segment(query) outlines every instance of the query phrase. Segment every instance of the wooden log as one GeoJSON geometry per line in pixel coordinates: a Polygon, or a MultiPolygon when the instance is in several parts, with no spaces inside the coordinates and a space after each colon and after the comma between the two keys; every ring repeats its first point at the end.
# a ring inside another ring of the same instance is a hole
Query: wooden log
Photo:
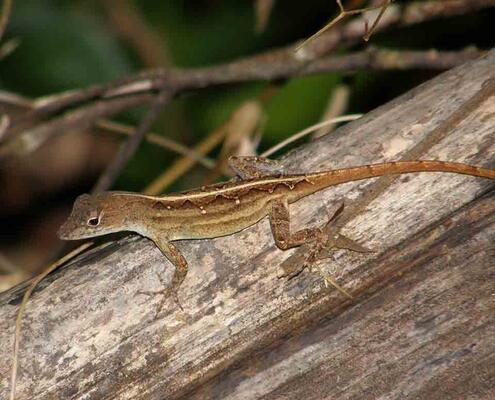
{"type": "MultiPolygon", "coordinates": [[[[494,280],[495,276],[495,206],[494,183],[483,179],[440,173],[422,173],[346,184],[317,193],[291,206],[294,228],[322,223],[330,207],[344,197],[348,208],[344,233],[376,251],[366,255],[340,250],[319,264],[355,297],[351,301],[335,290],[325,288],[320,275],[306,271],[292,280],[278,279],[280,264],[293,252],[276,249],[266,220],[235,235],[215,239],[177,242],[191,266],[180,295],[184,314],[170,300],[156,319],[154,314],[162,296],[142,293],[164,289],[170,282],[173,268],[149,240],[134,236],[103,244],[45,279],[28,304],[21,344],[18,399],[368,399],[379,398],[402,399],[490,399],[495,395],[495,354],[492,347],[495,334],[494,280]]],[[[283,157],[287,171],[311,171],[401,159],[439,159],[495,167],[495,50],[484,57],[443,74],[348,125],[283,157]]],[[[8,397],[15,314],[25,285],[0,295],[0,398],[8,397]]]]}

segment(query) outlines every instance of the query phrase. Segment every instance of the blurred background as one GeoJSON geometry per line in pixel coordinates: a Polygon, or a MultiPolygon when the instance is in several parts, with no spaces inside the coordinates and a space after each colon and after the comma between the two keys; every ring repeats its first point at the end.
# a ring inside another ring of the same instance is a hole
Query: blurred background
{"type": "MultiPolygon", "coordinates": [[[[291,1],[257,0],[160,1],[100,0],[20,0],[14,2],[5,32],[0,40],[0,117],[7,115],[10,121],[24,118],[37,100],[66,91],[76,91],[152,68],[195,68],[213,66],[295,45],[315,33],[339,13],[337,2],[327,0],[291,1]]],[[[339,115],[368,112],[443,71],[439,63],[421,68],[401,65],[399,57],[390,68],[351,69],[301,77],[213,86],[181,93],[167,104],[153,124],[154,139],[144,140],[111,188],[141,192],[151,184],[159,192],[179,191],[225,178],[224,161],[229,154],[258,154],[308,126],[339,115]],[[179,173],[176,164],[183,156],[163,146],[160,138],[171,139],[191,150],[199,144],[205,166],[195,162],[179,173]],[[165,173],[165,181],[155,181],[165,173]]],[[[0,125],[0,292],[31,276],[60,254],[60,242],[56,237],[56,230],[66,217],[76,196],[90,191],[126,137],[141,121],[147,108],[141,105],[110,116],[89,129],[67,128],[37,146],[23,147],[2,137],[2,124],[7,125],[5,117],[0,125]]],[[[451,51],[476,56],[494,44],[495,1],[448,1],[394,1],[384,13],[403,10],[401,22],[375,31],[367,43],[360,38],[338,42],[327,54],[338,56],[359,52],[370,47],[399,51],[451,51]],[[406,7],[423,4],[423,14],[405,13],[406,7]]],[[[352,31],[354,25],[363,28],[363,15],[350,15],[331,28],[334,32],[352,31]]],[[[380,5],[385,1],[343,0],[346,9],[380,5]]],[[[367,18],[370,27],[377,15],[377,11],[367,18]]]]}

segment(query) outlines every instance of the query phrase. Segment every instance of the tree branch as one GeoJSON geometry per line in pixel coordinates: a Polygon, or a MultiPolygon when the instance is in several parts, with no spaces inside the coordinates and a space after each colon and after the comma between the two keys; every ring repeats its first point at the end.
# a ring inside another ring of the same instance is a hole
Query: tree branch
{"type": "Polygon", "coordinates": [[[173,94],[167,90],[163,90],[154,101],[150,109],[132,135],[122,144],[114,158],[100,177],[94,187],[91,193],[97,193],[108,190],[111,188],[123,169],[125,167],[136,151],[144,138],[146,133],[150,130],[152,125],[159,113],[173,96],[173,94]]]}
{"type": "MultiPolygon", "coordinates": [[[[380,18],[379,22],[374,29],[374,33],[384,31],[388,29],[405,27],[440,18],[464,15],[476,11],[495,6],[495,0],[434,0],[430,1],[395,2],[387,6],[386,13],[380,18]]],[[[361,16],[341,25],[337,25],[335,28],[322,33],[317,39],[305,45],[303,54],[308,58],[316,58],[327,54],[338,47],[348,47],[360,42],[367,33],[366,28],[366,21],[364,16],[361,16]]],[[[290,46],[287,50],[290,51],[294,46],[290,46]]]]}
{"type": "MultiPolygon", "coordinates": [[[[148,71],[104,84],[74,92],[70,92],[41,99],[35,102],[35,109],[14,120],[3,134],[4,140],[8,138],[13,139],[42,118],[46,118],[51,114],[56,114],[69,107],[73,107],[81,103],[98,100],[98,113],[93,112],[94,107],[89,106],[85,116],[83,109],[74,112],[89,125],[97,118],[101,118],[115,113],[114,103],[129,102],[129,107],[148,102],[152,94],[164,88],[176,94],[211,86],[263,80],[274,80],[334,71],[355,71],[365,69],[387,70],[420,68],[431,69],[447,69],[478,57],[485,52],[472,49],[457,51],[396,51],[372,48],[367,50],[342,56],[330,56],[310,61],[300,59],[292,52],[278,51],[246,58],[222,65],[205,68],[182,70],[173,69],[148,71]],[[108,101],[108,111],[105,106],[108,101]]],[[[62,116],[42,125],[47,132],[50,123],[54,125],[52,130],[54,134],[60,132],[60,128],[67,129],[67,116],[62,116]]]]}

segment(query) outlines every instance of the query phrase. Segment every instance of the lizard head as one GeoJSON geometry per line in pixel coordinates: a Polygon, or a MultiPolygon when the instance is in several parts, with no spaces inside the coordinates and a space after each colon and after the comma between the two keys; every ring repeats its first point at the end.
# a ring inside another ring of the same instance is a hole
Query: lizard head
{"type": "Polygon", "coordinates": [[[58,231],[59,238],[66,240],[77,240],[113,233],[122,230],[124,213],[110,193],[100,193],[102,194],[90,195],[84,194],[78,197],[75,202],[70,216],[58,231]]]}

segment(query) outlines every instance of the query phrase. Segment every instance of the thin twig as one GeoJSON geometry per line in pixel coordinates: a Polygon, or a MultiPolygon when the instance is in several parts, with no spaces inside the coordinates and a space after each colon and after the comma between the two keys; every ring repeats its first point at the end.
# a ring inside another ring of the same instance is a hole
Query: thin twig
{"type": "Polygon", "coordinates": [[[224,129],[228,132],[223,142],[222,147],[216,161],[216,165],[203,180],[202,184],[207,185],[215,181],[227,168],[229,157],[233,155],[256,155],[256,150],[252,137],[254,133],[259,126],[263,118],[263,111],[261,105],[256,101],[250,100],[241,104],[232,114],[227,123],[223,124],[224,129]]]}
{"type": "MultiPolygon", "coordinates": [[[[116,88],[127,87],[131,86],[134,89],[131,91],[132,97],[139,95],[146,95],[162,86],[163,79],[159,76],[155,81],[155,86],[150,85],[147,81],[140,78],[141,74],[137,74],[117,79],[101,85],[94,85],[81,90],[73,90],[42,97],[31,102],[31,108],[22,118],[18,120],[9,133],[9,136],[13,136],[34,125],[37,121],[50,115],[57,114],[70,107],[75,107],[85,102],[99,100],[101,105],[106,102],[111,105],[113,99],[114,102],[125,101],[124,92],[117,96],[107,95],[116,88]]],[[[151,98],[147,99],[138,104],[144,104],[151,98]]],[[[166,71],[161,70],[162,74],[166,75],[166,71]]]]}
{"type": "MultiPolygon", "coordinates": [[[[336,0],[337,4],[339,8],[339,14],[321,29],[297,46],[294,51],[297,52],[303,47],[307,45],[310,42],[316,39],[322,35],[322,34],[330,29],[340,21],[348,16],[365,13],[365,12],[380,8],[382,8],[382,5],[363,8],[351,10],[345,10],[340,0],[336,0]]],[[[374,26],[378,21],[378,19],[382,16],[380,15],[376,20],[374,26]]]]}
{"type": "Polygon", "coordinates": [[[0,60],[4,59],[5,58],[11,54],[16,50],[20,43],[20,39],[14,38],[5,42],[0,45],[0,60]]]}
{"type": "Polygon", "coordinates": [[[255,0],[254,2],[255,14],[256,18],[255,25],[255,33],[260,34],[265,31],[266,27],[267,27],[270,16],[276,0],[255,0]]]}
{"type": "MultiPolygon", "coordinates": [[[[261,80],[274,80],[334,71],[381,70],[397,69],[401,70],[418,68],[425,69],[447,69],[485,54],[485,52],[472,49],[457,51],[397,51],[372,48],[368,50],[340,56],[330,56],[308,61],[295,57],[292,50],[275,53],[269,56],[263,54],[222,65],[206,68],[183,70],[158,70],[132,76],[97,87],[92,87],[79,92],[68,93],[45,103],[37,103],[36,109],[25,114],[22,119],[6,131],[5,138],[13,138],[38,121],[42,117],[73,105],[71,102],[89,101],[99,98],[103,108],[104,102],[130,100],[134,97],[143,96],[142,104],[149,101],[150,94],[164,86],[164,81],[171,91],[178,93],[218,85],[261,80]]],[[[99,118],[109,115],[111,111],[102,109],[99,118]]],[[[85,123],[94,121],[94,117],[85,119],[85,123]]]]}
{"type": "Polygon", "coordinates": [[[13,106],[27,109],[31,109],[33,106],[33,102],[29,99],[20,95],[8,91],[0,90],[0,106],[13,106]]]}
{"type": "Polygon", "coordinates": [[[265,58],[265,57],[245,59],[222,66],[192,70],[178,71],[174,77],[174,89],[179,91],[190,90],[216,85],[243,82],[257,80],[274,80],[333,71],[381,70],[396,69],[402,70],[407,69],[444,69],[452,67],[485,54],[486,52],[470,49],[450,52],[433,50],[421,51],[397,51],[368,47],[367,50],[340,56],[330,56],[306,62],[285,54],[278,57],[265,58]]]}
{"type": "MultiPolygon", "coordinates": [[[[165,171],[148,185],[142,192],[148,195],[157,195],[163,193],[168,186],[169,186],[187,171],[195,165],[194,161],[188,157],[182,157],[173,163],[172,166],[165,171]]],[[[208,153],[221,143],[227,132],[222,126],[212,132],[201,142],[194,148],[195,152],[203,155],[208,153]]]]}
{"type": "Polygon", "coordinates": [[[0,252],[0,271],[5,272],[12,274],[17,273],[22,270],[11,261],[4,254],[0,252]]]}
{"type": "Polygon", "coordinates": [[[335,118],[315,124],[293,135],[269,149],[262,153],[259,157],[268,157],[281,149],[291,143],[323,127],[327,126],[341,122],[345,122],[355,120],[362,117],[362,114],[352,114],[335,118]]]}
{"type": "Polygon", "coordinates": [[[1,40],[6,30],[8,23],[9,22],[13,4],[13,0],[3,0],[3,4],[0,19],[0,40],[1,40]]]}
{"type": "MultiPolygon", "coordinates": [[[[332,119],[344,115],[349,103],[350,91],[349,86],[342,84],[335,87],[329,100],[326,108],[320,120],[323,121],[332,119]]],[[[315,139],[328,133],[332,131],[335,127],[331,124],[330,126],[322,128],[314,132],[311,138],[315,139]]]]}
{"type": "Polygon", "coordinates": [[[0,140],[1,140],[8,128],[10,124],[10,119],[9,115],[5,114],[1,115],[0,116],[0,140]]]}
{"type": "MultiPolygon", "coordinates": [[[[213,160],[200,154],[196,153],[192,150],[176,141],[167,138],[162,135],[152,133],[148,133],[144,139],[150,143],[175,152],[182,155],[192,158],[200,164],[209,169],[213,168],[215,164],[213,160]]],[[[8,92],[0,91],[0,107],[3,105],[29,110],[33,108],[33,101],[24,97],[8,92]]],[[[95,122],[95,127],[108,132],[114,132],[130,136],[135,131],[134,127],[113,121],[102,119],[95,122]]],[[[7,114],[0,118],[0,139],[1,141],[3,131],[9,127],[9,119],[7,114]]],[[[4,152],[0,150],[0,155],[4,152]]]]}
{"type": "Polygon", "coordinates": [[[17,377],[18,364],[19,346],[21,338],[21,334],[22,320],[27,303],[33,291],[38,284],[42,280],[49,274],[56,269],[91,246],[92,242],[85,243],[50,265],[34,279],[24,294],[22,301],[18,310],[15,327],[14,346],[11,376],[11,383],[10,400],[15,400],[17,377]]]}
{"type": "MultiPolygon", "coordinates": [[[[178,142],[161,135],[153,133],[149,133],[145,135],[145,140],[151,143],[189,158],[209,169],[212,169],[215,165],[215,161],[192,150],[178,142]]],[[[96,122],[95,126],[100,129],[110,132],[122,134],[129,136],[133,134],[136,128],[109,120],[101,120],[96,122]]]]}
{"type": "MultiPolygon", "coordinates": [[[[94,122],[102,117],[115,114],[121,111],[153,100],[154,96],[150,94],[140,94],[140,95],[97,101],[85,107],[68,112],[60,117],[50,121],[41,124],[25,131],[21,131],[19,137],[12,137],[10,141],[0,148],[0,158],[8,156],[14,153],[20,154],[32,151],[37,148],[48,139],[57,134],[64,133],[71,130],[82,130],[90,128],[94,122]]],[[[4,136],[9,132],[8,128],[4,136]]]]}
{"type": "Polygon", "coordinates": [[[139,146],[147,131],[150,129],[158,114],[166,103],[172,98],[172,93],[167,90],[163,90],[158,97],[133,134],[119,149],[115,157],[101,176],[92,190],[92,193],[97,193],[108,190],[113,184],[123,169],[127,164],[139,146]]]}
{"type": "Polygon", "coordinates": [[[366,28],[367,31],[363,38],[363,40],[367,42],[368,41],[375,30],[379,22],[388,6],[390,5],[393,0],[384,0],[381,6],[381,9],[377,17],[369,30],[367,29],[366,28]]]}

